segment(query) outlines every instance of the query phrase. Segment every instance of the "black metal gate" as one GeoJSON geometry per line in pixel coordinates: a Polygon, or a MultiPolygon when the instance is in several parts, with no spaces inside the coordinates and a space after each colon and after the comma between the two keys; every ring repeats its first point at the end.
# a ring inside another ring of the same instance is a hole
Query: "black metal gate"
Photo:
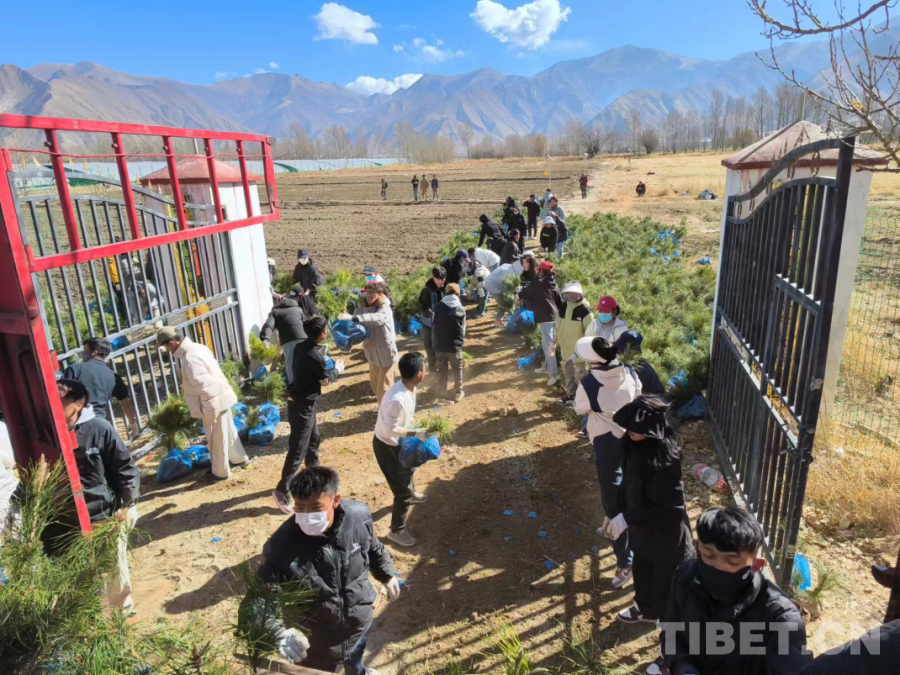
{"type": "Polygon", "coordinates": [[[709,392],[709,419],[719,459],[734,491],[762,526],[766,535],[766,553],[776,578],[784,587],[790,582],[804,496],[821,400],[854,147],[853,138],[820,141],[788,152],[748,193],[729,197],[718,281],[709,392]],[[836,178],[819,176],[820,152],[839,149],[836,178]],[[802,160],[812,166],[810,177],[795,178],[796,165],[802,160]],[[787,182],[777,181],[785,173],[787,182]]]}

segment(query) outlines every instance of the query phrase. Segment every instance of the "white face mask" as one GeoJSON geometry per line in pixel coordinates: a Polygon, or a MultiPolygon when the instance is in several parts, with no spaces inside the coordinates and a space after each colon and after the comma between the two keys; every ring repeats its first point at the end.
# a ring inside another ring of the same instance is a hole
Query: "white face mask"
{"type": "Polygon", "coordinates": [[[328,511],[323,512],[301,513],[295,513],[295,521],[302,531],[309,536],[320,536],[328,529],[328,511]]]}
{"type": "Polygon", "coordinates": [[[309,258],[298,258],[299,265],[300,264],[306,266],[309,262],[309,258]]]}

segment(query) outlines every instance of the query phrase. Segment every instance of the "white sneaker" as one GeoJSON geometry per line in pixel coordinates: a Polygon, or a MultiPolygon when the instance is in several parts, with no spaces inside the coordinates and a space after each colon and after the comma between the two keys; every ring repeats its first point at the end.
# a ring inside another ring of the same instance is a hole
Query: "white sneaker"
{"type": "Polygon", "coordinates": [[[559,381],[560,379],[559,375],[554,377],[552,376],[548,378],[547,385],[551,387],[556,385],[559,381]]]}
{"type": "Polygon", "coordinates": [[[632,570],[631,566],[626,568],[617,568],[616,572],[613,578],[612,583],[613,588],[618,589],[624,587],[632,578],[632,570]]]}
{"type": "Polygon", "coordinates": [[[617,618],[619,621],[627,624],[644,623],[649,623],[656,624],[658,620],[646,617],[640,613],[637,605],[633,605],[633,606],[619,612],[617,618]]]}
{"type": "Polygon", "coordinates": [[[404,547],[412,547],[418,542],[405,530],[396,534],[394,531],[389,532],[386,538],[397,545],[404,547]]]}
{"type": "Polygon", "coordinates": [[[272,496],[278,508],[286,515],[293,515],[293,510],[291,503],[285,494],[276,490],[272,492],[272,496]]]}
{"type": "Polygon", "coordinates": [[[410,500],[410,504],[422,504],[428,501],[428,496],[424,493],[416,493],[410,500]]]}

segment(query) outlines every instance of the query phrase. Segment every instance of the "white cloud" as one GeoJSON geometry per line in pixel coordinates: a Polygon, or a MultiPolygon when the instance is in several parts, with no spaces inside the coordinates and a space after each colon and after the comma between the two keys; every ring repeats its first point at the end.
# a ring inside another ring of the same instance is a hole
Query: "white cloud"
{"type": "Polygon", "coordinates": [[[269,67],[274,70],[279,69],[280,65],[277,63],[273,61],[270,61],[269,63],[269,67]]]}
{"type": "Polygon", "coordinates": [[[426,40],[417,37],[412,40],[413,47],[420,47],[425,44],[426,44],[426,40]]]}
{"type": "Polygon", "coordinates": [[[404,51],[404,47],[403,44],[396,44],[394,45],[393,46],[393,51],[399,53],[404,51]]]}
{"type": "Polygon", "coordinates": [[[319,33],[315,38],[316,40],[337,39],[343,39],[355,44],[375,45],[379,43],[375,34],[370,31],[380,26],[370,16],[361,14],[337,3],[330,2],[322,5],[320,12],[313,17],[319,26],[319,33]]]}
{"type": "Polygon", "coordinates": [[[214,80],[222,80],[231,78],[236,76],[236,73],[225,71],[216,71],[214,74],[214,80]]]}
{"type": "Polygon", "coordinates": [[[265,69],[261,68],[257,68],[254,70],[254,74],[261,74],[268,73],[269,71],[265,69]]]}
{"type": "Polygon", "coordinates": [[[360,76],[355,81],[348,84],[347,88],[359,93],[367,95],[380,94],[392,94],[402,88],[408,88],[422,77],[422,74],[405,74],[390,80],[365,76],[360,76]]]}
{"type": "Polygon", "coordinates": [[[510,9],[493,0],[478,0],[475,11],[470,15],[480,28],[503,43],[510,42],[515,45],[529,49],[537,49],[546,44],[558,29],[561,23],[567,20],[571,12],[570,8],[561,6],[560,0],[538,0],[510,9]]]}
{"type": "Polygon", "coordinates": [[[444,43],[445,42],[441,39],[435,39],[435,45],[438,46],[442,46],[444,43]]]}
{"type": "Polygon", "coordinates": [[[433,44],[429,44],[427,40],[416,36],[412,41],[412,49],[408,51],[404,48],[405,42],[398,45],[394,45],[394,51],[400,53],[408,53],[414,60],[431,63],[439,63],[454,58],[464,56],[465,52],[461,50],[443,49],[440,47],[445,44],[443,40],[435,38],[433,44]]]}

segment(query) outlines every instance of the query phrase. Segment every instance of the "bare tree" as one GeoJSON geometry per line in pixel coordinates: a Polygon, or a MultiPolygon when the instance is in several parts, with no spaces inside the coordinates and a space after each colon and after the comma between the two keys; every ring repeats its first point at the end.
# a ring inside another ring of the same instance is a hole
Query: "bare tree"
{"type": "Polygon", "coordinates": [[[713,149],[718,147],[717,142],[721,133],[721,125],[723,120],[724,104],[722,93],[716,89],[711,92],[709,107],[709,116],[711,124],[711,142],[713,149]]]}
{"type": "Polygon", "coordinates": [[[771,97],[765,87],[761,85],[753,95],[752,104],[752,110],[751,114],[753,126],[758,138],[763,138],[769,127],[771,115],[772,103],[771,97]]]}
{"type": "Polygon", "coordinates": [[[609,147],[615,132],[608,130],[602,125],[591,128],[586,128],[583,146],[589,157],[593,157],[603,152],[604,148],[609,147]]]}
{"type": "Polygon", "coordinates": [[[324,133],[323,146],[326,154],[328,158],[343,159],[350,159],[352,152],[352,143],[346,128],[339,126],[326,129],[324,133]]]}
{"type": "Polygon", "coordinates": [[[841,135],[871,135],[873,143],[886,152],[893,164],[876,170],[900,172],[900,45],[897,41],[878,39],[890,26],[890,12],[897,0],[882,0],[851,5],[850,15],[842,3],[835,3],[837,16],[833,22],[822,21],[816,13],[812,0],[782,0],[789,8],[790,19],[783,23],[768,12],[766,0],[748,0],[751,11],[765,22],[764,36],[770,39],[769,60],[761,60],[801,90],[816,104],[841,135]],[[831,71],[819,74],[825,85],[816,87],[800,80],[794,71],[786,72],[778,62],[774,41],[791,40],[810,35],[828,35],[831,57],[831,71]]]}
{"type": "Polygon", "coordinates": [[[276,159],[317,159],[316,147],[310,138],[305,128],[298,123],[295,122],[290,125],[287,137],[281,140],[276,147],[276,159]]]}
{"type": "Polygon", "coordinates": [[[658,132],[652,128],[645,128],[641,130],[640,139],[641,144],[648,155],[653,153],[659,145],[660,138],[658,132]]]}
{"type": "Polygon", "coordinates": [[[637,142],[640,135],[641,125],[641,112],[636,108],[631,108],[626,112],[626,116],[625,120],[631,135],[631,154],[637,154],[637,142]]]}
{"type": "Polygon", "coordinates": [[[471,160],[471,148],[474,138],[474,130],[466,124],[460,126],[459,137],[465,149],[467,158],[471,160]]]}

